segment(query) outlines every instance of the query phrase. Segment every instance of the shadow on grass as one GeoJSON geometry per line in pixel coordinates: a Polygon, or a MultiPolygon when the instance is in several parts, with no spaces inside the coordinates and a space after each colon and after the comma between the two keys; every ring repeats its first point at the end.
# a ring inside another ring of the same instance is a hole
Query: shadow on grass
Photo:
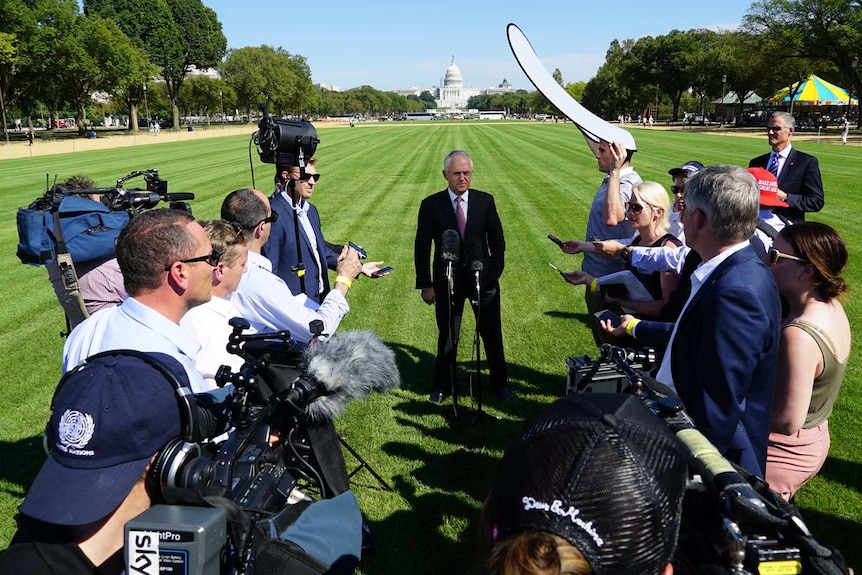
{"type": "Polygon", "coordinates": [[[832,514],[820,512],[812,509],[801,509],[802,515],[805,522],[818,542],[828,547],[837,548],[841,553],[849,566],[854,568],[858,573],[862,562],[862,551],[859,547],[860,525],[852,520],[839,518],[832,514]]]}
{"type": "Polygon", "coordinates": [[[817,474],[822,477],[843,485],[858,492],[862,492],[862,467],[859,463],[837,458],[828,457],[822,468],[817,474]]]}
{"type": "Polygon", "coordinates": [[[4,491],[11,496],[23,498],[25,494],[46,458],[41,435],[22,439],[15,442],[0,442],[0,456],[5,461],[15,463],[0,466],[0,481],[8,484],[4,491]]]}
{"type": "Polygon", "coordinates": [[[478,540],[479,509],[462,496],[438,491],[419,494],[412,483],[400,477],[395,479],[395,488],[409,503],[410,509],[393,513],[384,520],[371,525],[377,544],[377,549],[370,561],[363,560],[363,572],[373,574],[400,573],[465,573],[475,560],[474,548],[478,540]],[[405,557],[409,557],[410,563],[404,564],[405,557]]]}

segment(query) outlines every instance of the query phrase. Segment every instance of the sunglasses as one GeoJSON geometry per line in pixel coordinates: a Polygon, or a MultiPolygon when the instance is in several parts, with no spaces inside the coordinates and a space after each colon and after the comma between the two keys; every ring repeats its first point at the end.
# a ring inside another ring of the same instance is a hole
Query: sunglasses
{"type": "Polygon", "coordinates": [[[684,187],[672,185],[670,188],[673,194],[681,194],[685,191],[684,187]]]}
{"type": "MultiPolygon", "coordinates": [[[[210,266],[215,267],[217,266],[222,256],[222,252],[214,248],[211,253],[206,255],[200,256],[194,258],[177,260],[182,263],[186,263],[207,262],[210,266]]],[[[165,271],[170,271],[171,265],[165,266],[165,271]]]]}
{"type": "Polygon", "coordinates": [[[242,227],[236,222],[230,221],[220,220],[225,224],[230,226],[234,230],[235,234],[234,238],[228,242],[228,245],[235,245],[239,239],[244,240],[242,227]]]}
{"type": "Polygon", "coordinates": [[[264,218],[258,222],[255,226],[256,227],[262,223],[275,223],[278,219],[278,212],[277,212],[272,211],[270,215],[264,218]]]}
{"type": "Polygon", "coordinates": [[[811,263],[806,260],[793,255],[785,254],[774,248],[770,248],[767,253],[768,254],[768,258],[771,264],[777,264],[781,258],[797,261],[803,263],[807,264],[811,263]]]}
{"type": "Polygon", "coordinates": [[[789,128],[778,126],[767,127],[767,132],[770,133],[774,132],[776,133],[789,128]]]}
{"type": "Polygon", "coordinates": [[[304,182],[308,182],[306,181],[312,180],[316,183],[320,178],[321,174],[317,173],[313,174],[304,174],[300,176],[299,181],[304,182]]]}
{"type": "Polygon", "coordinates": [[[644,209],[644,207],[642,204],[634,203],[630,203],[628,206],[628,211],[636,215],[641,213],[644,209]]]}

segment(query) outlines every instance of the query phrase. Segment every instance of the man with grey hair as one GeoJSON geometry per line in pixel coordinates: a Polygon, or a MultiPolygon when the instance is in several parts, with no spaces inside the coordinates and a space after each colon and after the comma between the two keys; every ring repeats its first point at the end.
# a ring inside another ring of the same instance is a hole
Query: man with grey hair
{"type": "Polygon", "coordinates": [[[778,290],[770,271],[760,260],[749,242],[757,225],[760,197],[755,178],[743,168],[717,165],[705,168],[688,178],[683,211],[687,242],[704,260],[693,273],[691,293],[670,336],[666,352],[657,375],[658,380],[676,389],[697,426],[727,459],[762,477],[764,472],[774,384],[777,365],[781,307],[778,290]]]}
{"type": "Polygon", "coordinates": [[[427,197],[421,202],[414,245],[415,284],[425,304],[434,305],[438,332],[437,356],[435,365],[434,388],[429,398],[430,403],[439,404],[455,389],[455,359],[464,304],[467,298],[471,300],[488,362],[490,383],[496,396],[505,401],[511,400],[503,344],[499,279],[504,269],[505,238],[494,198],[491,194],[471,188],[473,163],[468,153],[462,150],[454,150],[444,158],[442,175],[447,180],[448,188],[427,197]],[[448,249],[458,250],[453,263],[451,285],[447,277],[445,255],[448,249]],[[447,246],[446,236],[455,237],[455,245],[447,246]],[[433,260],[431,256],[432,241],[434,245],[433,260]]]}
{"type": "Polygon", "coordinates": [[[806,212],[816,212],[821,210],[824,204],[824,192],[818,161],[814,156],[799,151],[793,148],[791,142],[795,129],[795,118],[787,112],[774,112],[770,117],[767,128],[768,140],[773,151],[750,160],[749,167],[762,167],[773,173],[778,179],[778,197],[790,206],[786,208],[776,208],[775,212],[795,222],[804,221],[806,212]]]}

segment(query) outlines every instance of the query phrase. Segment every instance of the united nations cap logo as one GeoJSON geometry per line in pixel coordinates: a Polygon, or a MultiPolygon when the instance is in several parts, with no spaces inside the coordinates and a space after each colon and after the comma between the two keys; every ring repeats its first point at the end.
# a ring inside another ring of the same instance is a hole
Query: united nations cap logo
{"type": "Polygon", "coordinates": [[[58,427],[59,434],[58,443],[58,448],[63,451],[75,455],[92,455],[95,453],[91,450],[82,450],[89,442],[94,434],[95,428],[94,422],[92,416],[75,410],[71,410],[67,409],[63,414],[60,419],[58,427]]]}

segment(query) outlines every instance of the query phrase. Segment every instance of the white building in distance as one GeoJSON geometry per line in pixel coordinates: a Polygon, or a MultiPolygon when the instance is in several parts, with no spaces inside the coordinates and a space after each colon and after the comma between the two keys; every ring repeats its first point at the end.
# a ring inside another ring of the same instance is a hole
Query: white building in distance
{"type": "Polygon", "coordinates": [[[472,97],[482,95],[507,93],[515,90],[507,80],[503,79],[502,83],[495,87],[482,89],[473,87],[465,87],[460,69],[455,65],[453,56],[450,65],[447,69],[440,85],[428,88],[418,88],[414,87],[396,90],[397,94],[405,96],[412,95],[419,96],[423,91],[427,91],[434,96],[438,108],[455,109],[462,109],[467,107],[468,100],[472,97]]]}

